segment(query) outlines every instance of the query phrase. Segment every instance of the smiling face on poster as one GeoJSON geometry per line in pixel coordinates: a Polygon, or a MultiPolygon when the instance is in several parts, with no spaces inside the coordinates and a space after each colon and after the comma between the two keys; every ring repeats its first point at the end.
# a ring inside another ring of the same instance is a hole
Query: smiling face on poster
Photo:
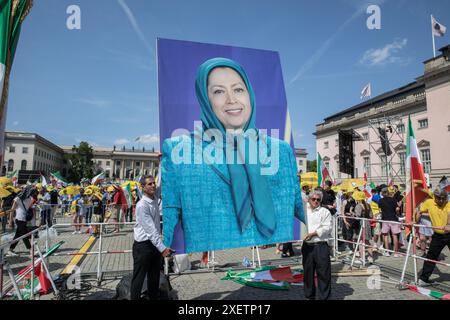
{"type": "Polygon", "coordinates": [[[205,61],[198,66],[195,81],[195,92],[200,108],[200,119],[192,131],[182,135],[177,135],[164,140],[162,164],[163,233],[165,245],[174,248],[178,252],[200,252],[291,241],[297,238],[294,234],[294,216],[303,220],[303,209],[298,181],[295,157],[289,144],[267,134],[267,128],[256,128],[256,104],[255,94],[249,78],[243,67],[236,61],[227,58],[217,57],[205,61]]]}

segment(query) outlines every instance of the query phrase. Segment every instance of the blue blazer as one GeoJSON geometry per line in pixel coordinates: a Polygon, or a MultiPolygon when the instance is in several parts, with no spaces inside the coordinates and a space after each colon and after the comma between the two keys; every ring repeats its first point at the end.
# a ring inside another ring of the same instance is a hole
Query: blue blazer
{"type": "MultiPolygon", "coordinates": [[[[181,136],[165,140],[163,144],[163,155],[161,167],[162,179],[163,226],[164,243],[168,247],[173,247],[174,229],[180,221],[184,233],[185,253],[200,252],[258,245],[286,242],[294,239],[294,216],[304,222],[304,215],[297,170],[296,161],[291,147],[284,141],[276,140],[279,144],[279,167],[276,173],[268,176],[271,192],[267,196],[272,197],[276,213],[277,226],[275,232],[271,238],[267,239],[260,234],[253,219],[248,228],[241,233],[234,207],[230,187],[230,180],[227,164],[194,164],[194,132],[189,136],[181,136]],[[192,164],[180,163],[171,157],[172,153],[191,159],[192,164]]],[[[264,136],[270,155],[275,139],[264,136]]],[[[211,145],[202,140],[202,150],[211,145]]],[[[268,168],[273,164],[267,163],[261,167],[268,168]]]]}

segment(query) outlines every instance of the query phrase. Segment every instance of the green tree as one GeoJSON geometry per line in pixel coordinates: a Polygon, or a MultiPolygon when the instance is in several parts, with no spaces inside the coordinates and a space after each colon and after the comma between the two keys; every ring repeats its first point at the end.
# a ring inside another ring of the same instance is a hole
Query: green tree
{"type": "Polygon", "coordinates": [[[317,160],[311,160],[313,161],[308,160],[307,163],[307,171],[310,172],[316,172],[317,170],[317,160]]]}
{"type": "Polygon", "coordinates": [[[72,149],[72,153],[66,155],[66,159],[70,166],[68,174],[68,178],[71,182],[78,183],[83,178],[87,178],[91,179],[94,174],[94,164],[92,160],[94,156],[92,147],[87,143],[89,142],[81,141],[78,147],[74,145],[72,149]]]}

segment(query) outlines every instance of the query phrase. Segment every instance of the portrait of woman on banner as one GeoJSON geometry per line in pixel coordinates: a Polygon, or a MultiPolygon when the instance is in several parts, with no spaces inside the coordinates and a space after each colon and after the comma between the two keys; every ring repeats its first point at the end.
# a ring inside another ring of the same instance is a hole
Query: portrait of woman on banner
{"type": "Polygon", "coordinates": [[[295,157],[290,145],[276,138],[268,136],[264,130],[256,128],[256,99],[246,72],[240,64],[232,60],[224,58],[213,58],[203,63],[198,69],[195,84],[195,91],[201,110],[201,125],[188,135],[177,136],[164,141],[162,163],[163,232],[165,245],[171,248],[174,237],[175,226],[181,222],[184,238],[185,252],[198,252],[286,242],[294,239],[293,232],[294,216],[303,221],[303,209],[295,157]]]}

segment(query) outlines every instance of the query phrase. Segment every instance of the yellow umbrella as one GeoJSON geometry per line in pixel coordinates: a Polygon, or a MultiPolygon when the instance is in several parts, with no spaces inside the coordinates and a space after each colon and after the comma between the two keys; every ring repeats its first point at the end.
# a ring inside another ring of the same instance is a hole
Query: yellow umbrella
{"type": "Polygon", "coordinates": [[[121,186],[123,188],[127,186],[129,184],[131,189],[133,190],[134,189],[137,187],[140,187],[140,183],[135,181],[128,181],[124,182],[121,186]]]}
{"type": "Polygon", "coordinates": [[[309,187],[314,188],[318,186],[318,176],[316,172],[306,172],[308,173],[301,174],[300,179],[302,186],[304,185],[308,185],[309,187]]]}
{"type": "Polygon", "coordinates": [[[22,190],[21,189],[13,187],[13,186],[8,185],[8,186],[3,187],[8,191],[12,193],[12,192],[17,193],[18,193],[22,190]]]}
{"type": "Polygon", "coordinates": [[[336,193],[340,191],[341,190],[340,186],[332,186],[331,189],[336,193]]]}
{"type": "Polygon", "coordinates": [[[9,178],[2,176],[4,177],[0,177],[0,185],[6,186],[7,185],[12,185],[12,180],[9,178]]]}
{"type": "Polygon", "coordinates": [[[355,188],[359,188],[363,187],[366,183],[366,181],[362,179],[347,179],[343,181],[339,186],[341,190],[353,191],[355,188]]]}
{"type": "Polygon", "coordinates": [[[85,190],[86,191],[91,190],[93,192],[100,192],[100,188],[98,186],[94,185],[90,185],[86,187],[85,190]]]}
{"type": "Polygon", "coordinates": [[[2,187],[0,187],[0,198],[4,198],[10,195],[12,193],[10,192],[4,188],[2,187]]]}
{"type": "Polygon", "coordinates": [[[76,186],[67,186],[69,187],[65,188],[67,194],[70,195],[74,195],[79,194],[79,191],[80,187],[76,186]]]}
{"type": "Polygon", "coordinates": [[[114,186],[110,186],[107,188],[107,192],[114,192],[115,189],[114,186]]]}

